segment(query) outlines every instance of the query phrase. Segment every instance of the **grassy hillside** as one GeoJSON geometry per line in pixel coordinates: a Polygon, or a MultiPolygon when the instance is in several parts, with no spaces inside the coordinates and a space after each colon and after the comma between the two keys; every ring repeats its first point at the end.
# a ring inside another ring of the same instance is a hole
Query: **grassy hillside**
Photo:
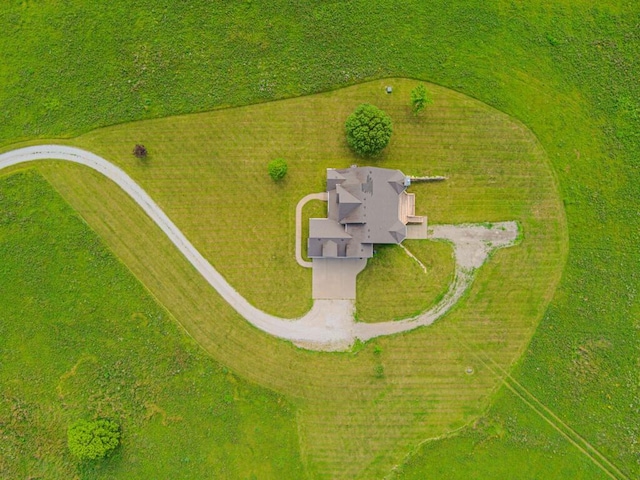
{"type": "Polygon", "coordinates": [[[0,478],[94,479],[203,478],[213,475],[228,478],[267,478],[302,477],[294,410],[281,396],[247,383],[210,359],[179,327],[171,317],[39,175],[29,173],[0,178],[0,289],[3,295],[0,304],[0,421],[2,437],[0,444],[0,478]],[[66,427],[79,418],[110,417],[122,424],[123,442],[112,458],[98,464],[77,464],[66,448],[66,427]]]}
{"type": "MultiPolygon", "coordinates": [[[[107,5],[78,2],[11,2],[3,7],[0,18],[5,35],[1,36],[0,140],[4,143],[37,136],[74,135],[100,126],[129,120],[250,103],[333,87],[373,77],[397,75],[421,78],[459,90],[509,113],[531,128],[546,150],[558,176],[569,222],[570,252],[564,279],[516,374],[519,381],[631,476],[637,476],[639,383],[637,373],[639,340],[637,330],[638,304],[638,173],[640,115],[638,8],[635,1],[598,2],[532,1],[525,2],[437,1],[367,2],[361,1],[335,3],[243,2],[212,7],[209,2],[111,2],[107,5]]],[[[508,397],[488,414],[498,417],[522,400],[508,397]]],[[[434,461],[428,449],[413,463],[418,472],[434,461]]],[[[468,442],[448,445],[463,452],[472,448],[468,442]]],[[[529,444],[526,451],[535,452],[535,444],[529,444]]],[[[514,472],[520,460],[513,460],[514,472]]]]}

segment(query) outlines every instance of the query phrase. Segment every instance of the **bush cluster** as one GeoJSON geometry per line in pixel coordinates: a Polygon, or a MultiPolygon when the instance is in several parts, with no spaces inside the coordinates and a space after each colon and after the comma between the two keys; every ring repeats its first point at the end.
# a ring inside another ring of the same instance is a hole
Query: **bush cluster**
{"type": "Polygon", "coordinates": [[[92,460],[101,459],[107,456],[119,445],[121,433],[119,425],[115,422],[103,419],[91,421],[80,420],[69,426],[67,433],[68,443],[68,448],[73,455],[82,460],[92,460]]]}
{"type": "Polygon", "coordinates": [[[146,158],[148,152],[145,146],[141,144],[136,144],[134,148],[133,153],[136,157],[142,159],[142,158],[146,158]]]}
{"type": "Polygon", "coordinates": [[[278,158],[271,161],[268,165],[268,172],[270,177],[275,181],[281,180],[285,176],[287,172],[288,168],[287,164],[285,160],[281,158],[278,158]]]}
{"type": "Polygon", "coordinates": [[[428,91],[424,85],[420,84],[411,91],[411,101],[412,111],[415,116],[421,111],[428,105],[433,103],[428,91]]]}

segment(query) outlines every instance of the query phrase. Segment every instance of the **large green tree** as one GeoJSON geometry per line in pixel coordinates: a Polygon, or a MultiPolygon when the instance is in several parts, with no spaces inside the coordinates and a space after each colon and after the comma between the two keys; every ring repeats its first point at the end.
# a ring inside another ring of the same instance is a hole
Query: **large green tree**
{"type": "Polygon", "coordinates": [[[385,112],[373,105],[369,104],[361,104],[347,119],[345,125],[348,145],[358,154],[364,156],[372,156],[377,154],[388,145],[392,132],[392,125],[391,118],[385,112]]]}
{"type": "Polygon", "coordinates": [[[79,420],[70,426],[67,433],[68,439],[68,448],[73,455],[82,460],[94,460],[103,458],[110,454],[119,444],[121,435],[119,426],[116,422],[103,419],[92,421],[79,420]]]}

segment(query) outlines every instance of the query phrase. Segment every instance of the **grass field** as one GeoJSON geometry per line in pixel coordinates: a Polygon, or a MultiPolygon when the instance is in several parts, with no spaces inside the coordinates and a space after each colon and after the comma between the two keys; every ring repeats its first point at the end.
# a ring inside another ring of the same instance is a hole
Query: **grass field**
{"type": "MultiPolygon", "coordinates": [[[[638,197],[640,145],[639,14],[636,2],[571,3],[562,1],[496,2],[464,1],[346,2],[326,4],[259,1],[211,6],[209,2],[135,2],[115,1],[106,5],[81,2],[10,2],[0,11],[1,36],[0,141],[5,145],[21,139],[81,134],[99,126],[152,117],[253,103],[336,87],[368,79],[399,75],[424,79],[461,91],[517,118],[533,131],[551,160],[567,212],[570,250],[563,280],[524,357],[512,375],[632,478],[639,476],[637,406],[640,401],[638,374],[638,250],[639,236],[638,197]]],[[[488,458],[505,452],[500,458],[504,471],[523,472],[528,458],[544,453],[544,445],[530,442],[520,451],[509,438],[515,430],[507,428],[503,444],[472,435],[442,442],[442,465],[486,445],[488,458]]],[[[161,278],[177,281],[176,272],[141,265],[140,251],[126,255],[127,246],[123,243],[117,253],[136,273],[152,291],[162,289],[161,278]]],[[[46,174],[72,184],[66,187],[103,196],[108,188],[95,179],[54,166],[46,174]]],[[[412,473],[417,476],[438,464],[434,441],[410,460],[412,473]]],[[[520,397],[505,395],[487,414],[490,422],[522,408],[520,397]]],[[[99,231],[103,236],[119,224],[99,201],[89,202],[82,215],[104,215],[110,221],[99,231]]],[[[147,251],[167,255],[169,249],[148,225],[139,234],[147,239],[147,251]]],[[[537,463],[521,475],[525,478],[564,477],[537,463]]],[[[491,476],[487,463],[471,456],[468,469],[477,468],[479,478],[491,476]]],[[[536,422],[524,423],[522,433],[532,439],[543,430],[536,422]]],[[[359,429],[345,430],[345,451],[353,448],[359,429]]],[[[278,383],[262,368],[248,378],[278,383]]],[[[304,446],[306,425],[310,425],[308,405],[300,415],[304,446]]],[[[325,366],[323,372],[340,372],[343,360],[325,366]]],[[[580,458],[565,456],[568,472],[588,471],[569,467],[580,458]]],[[[114,212],[123,201],[112,191],[114,212]]],[[[451,472],[451,478],[465,478],[469,471],[451,472]]],[[[259,343],[256,348],[269,354],[275,350],[259,343]]],[[[193,307],[182,313],[196,321],[193,307]]],[[[136,227],[144,225],[144,218],[134,217],[136,227]]],[[[429,353],[429,336],[420,346],[429,353]]],[[[189,269],[183,265],[179,271],[188,279],[189,269]]],[[[377,360],[371,357],[365,375],[377,360]]],[[[209,344],[224,351],[222,342],[209,344]]],[[[405,422],[420,423],[415,416],[405,422]]],[[[423,395],[428,389],[416,385],[423,395]]]]}
{"type": "Polygon", "coordinates": [[[516,396],[505,390],[497,396],[493,408],[498,413],[485,417],[454,437],[425,443],[417,455],[409,457],[408,461],[389,475],[392,479],[463,478],[477,480],[499,478],[531,479],[548,478],[587,480],[610,478],[587,457],[543,420],[516,396]]]}
{"type": "Polygon", "coordinates": [[[0,397],[0,477],[7,479],[24,478],[92,478],[204,478],[213,476],[228,478],[276,478],[303,476],[292,406],[279,395],[247,383],[210,359],[178,326],[173,318],[159,305],[40,175],[27,172],[0,179],[0,214],[1,302],[0,397]],[[66,427],[76,419],[96,416],[117,419],[123,427],[123,443],[113,457],[94,468],[91,464],[77,465],[66,449],[66,427]]]}
{"type": "MultiPolygon", "coordinates": [[[[306,193],[323,190],[325,168],[342,156],[344,165],[353,163],[341,134],[341,126],[330,123],[336,109],[346,115],[352,105],[373,98],[395,118],[395,139],[377,165],[399,168],[409,174],[438,172],[451,177],[444,185],[415,185],[419,213],[427,213],[432,223],[514,219],[521,222],[525,240],[516,248],[498,252],[481,273],[464,303],[446,321],[430,328],[376,342],[384,353],[375,355],[373,345],[352,354],[320,354],[301,351],[259,333],[232,312],[125,196],[106,180],[77,166],[49,164],[39,169],[199,343],[216,358],[236,372],[293,399],[298,404],[302,452],[309,472],[316,477],[380,477],[422,438],[441,435],[474,419],[485,409],[500,376],[479,367],[472,377],[463,373],[471,359],[460,348],[460,342],[477,346],[506,368],[520,355],[554,289],[564,259],[563,217],[543,151],[528,132],[510,118],[469,98],[433,85],[435,105],[420,122],[411,115],[405,101],[415,81],[394,79],[375,82],[325,94],[244,108],[116,126],[89,133],[70,142],[115,160],[142,184],[197,246],[243,295],[259,307],[283,315],[298,315],[308,309],[310,272],[296,265],[293,254],[295,204],[306,193]],[[290,170],[285,182],[274,184],[264,172],[267,160],[291,144],[297,149],[286,156],[290,170]],[[151,152],[147,162],[138,162],[129,151],[139,138],[151,152]],[[398,95],[387,97],[382,86],[391,80],[398,95]],[[253,118],[258,128],[248,129],[242,118],[253,118]],[[295,123],[288,120],[293,111],[298,113],[295,123]]],[[[450,248],[436,243],[431,253],[451,268],[450,248]]],[[[371,278],[370,289],[389,289],[387,278],[371,278]]],[[[418,245],[415,252],[424,259],[426,245],[418,245]]],[[[417,268],[407,261],[409,272],[417,268]]]]}
{"type": "Polygon", "coordinates": [[[453,278],[455,264],[452,246],[441,242],[407,240],[402,244],[421,262],[422,266],[413,259],[400,247],[391,245],[377,247],[376,254],[368,263],[367,267],[357,278],[356,314],[359,321],[372,322],[408,318],[426,310],[435,304],[444,294],[453,278]]]}

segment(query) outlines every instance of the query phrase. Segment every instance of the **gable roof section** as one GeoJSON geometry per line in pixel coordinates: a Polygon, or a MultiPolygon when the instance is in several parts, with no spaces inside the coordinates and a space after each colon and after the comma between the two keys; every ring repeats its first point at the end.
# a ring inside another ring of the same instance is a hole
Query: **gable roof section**
{"type": "Polygon", "coordinates": [[[407,237],[407,220],[413,217],[414,196],[409,196],[404,192],[411,181],[401,171],[376,167],[352,167],[347,169],[327,169],[328,219],[310,219],[308,253],[309,257],[368,258],[373,256],[373,244],[399,244],[407,237]]]}
{"type": "Polygon", "coordinates": [[[340,184],[336,186],[336,190],[338,206],[338,221],[342,223],[342,220],[362,204],[361,200],[351,193],[340,184]]]}
{"type": "Polygon", "coordinates": [[[394,189],[397,194],[401,194],[406,188],[406,181],[407,177],[399,170],[395,170],[393,174],[388,178],[388,182],[393,189],[394,189]]]}
{"type": "Polygon", "coordinates": [[[340,184],[346,180],[345,176],[344,176],[334,169],[327,169],[327,191],[334,190],[336,186],[340,184]]]}
{"type": "Polygon", "coordinates": [[[406,227],[403,223],[398,220],[392,226],[389,231],[390,235],[394,238],[397,243],[401,243],[406,237],[406,227]]]}
{"type": "Polygon", "coordinates": [[[338,248],[337,243],[332,240],[327,240],[329,241],[324,242],[322,248],[322,257],[327,258],[334,258],[338,256],[338,248]]]}

